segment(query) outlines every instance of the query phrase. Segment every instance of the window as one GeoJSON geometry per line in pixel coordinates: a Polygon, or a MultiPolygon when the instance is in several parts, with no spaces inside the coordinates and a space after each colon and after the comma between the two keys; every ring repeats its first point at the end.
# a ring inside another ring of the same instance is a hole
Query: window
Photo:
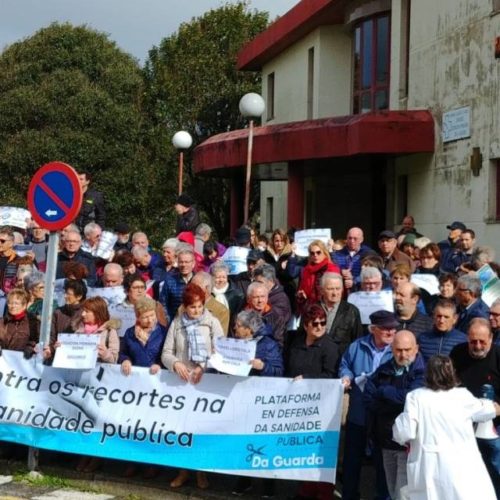
{"type": "Polygon", "coordinates": [[[265,231],[268,232],[272,232],[274,228],[273,229],[274,215],[274,198],[272,197],[267,197],[266,200],[266,227],[265,231]]]}
{"type": "Polygon", "coordinates": [[[353,92],[353,113],[358,114],[378,110],[388,109],[389,105],[390,50],[390,20],[389,13],[364,20],[355,27],[354,34],[354,69],[353,92]]]}
{"type": "Polygon", "coordinates": [[[313,119],[314,90],[314,46],[308,50],[308,75],[307,88],[307,119],[313,119]]]}
{"type": "Polygon", "coordinates": [[[274,72],[267,75],[267,105],[266,107],[267,109],[267,121],[274,119],[274,102],[275,80],[275,76],[274,72]]]}

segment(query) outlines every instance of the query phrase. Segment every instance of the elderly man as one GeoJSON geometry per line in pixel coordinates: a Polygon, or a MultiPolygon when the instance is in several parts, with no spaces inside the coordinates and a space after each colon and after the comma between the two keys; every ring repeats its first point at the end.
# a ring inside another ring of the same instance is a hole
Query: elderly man
{"type": "Polygon", "coordinates": [[[337,263],[341,270],[343,278],[346,282],[346,288],[351,288],[353,283],[359,275],[361,271],[361,260],[366,254],[373,251],[369,247],[363,244],[364,236],[362,229],[354,227],[349,229],[346,236],[346,243],[344,247],[333,255],[333,260],[337,263]]]}
{"type": "Polygon", "coordinates": [[[102,281],[103,287],[115,287],[123,285],[124,274],[123,269],[119,264],[115,263],[108,263],[104,268],[103,272],[102,281]]]}
{"type": "Polygon", "coordinates": [[[89,222],[96,222],[101,227],[105,227],[105,216],[106,218],[104,199],[103,194],[89,187],[91,180],[91,175],[87,172],[80,172],[78,175],[83,194],[82,206],[75,222],[81,232],[89,222]]]}
{"type": "Polygon", "coordinates": [[[284,338],[278,336],[286,329],[286,324],[280,314],[273,309],[268,300],[269,295],[268,288],[262,283],[256,282],[252,282],[247,289],[247,303],[245,308],[257,311],[261,316],[265,323],[269,325],[272,329],[273,335],[278,342],[283,345],[284,338]]]}
{"type": "Polygon", "coordinates": [[[204,223],[199,223],[195,230],[195,241],[194,248],[196,253],[203,255],[203,248],[205,242],[209,241],[212,233],[212,229],[208,224],[204,223]]]}
{"type": "Polygon", "coordinates": [[[458,318],[455,301],[448,299],[440,299],[436,304],[433,313],[433,326],[432,330],[421,333],[418,338],[420,352],[426,362],[434,355],[448,355],[455,346],[467,341],[466,335],[462,332],[454,328],[458,318]]]}
{"type": "Polygon", "coordinates": [[[384,268],[390,273],[397,264],[407,264],[413,272],[415,269],[415,263],[409,256],[402,252],[397,247],[397,239],[395,233],[386,229],[380,233],[378,237],[378,245],[380,253],[384,261],[384,268]]]}
{"type": "Polygon", "coordinates": [[[432,319],[428,316],[418,311],[417,306],[421,296],[420,288],[416,284],[409,282],[399,284],[394,293],[396,316],[399,323],[398,330],[409,330],[413,332],[417,338],[422,333],[432,329],[432,319]]]}
{"type": "Polygon", "coordinates": [[[263,265],[256,267],[253,272],[254,281],[264,284],[268,291],[268,302],[275,313],[279,314],[282,319],[284,329],[280,332],[275,332],[275,337],[283,339],[285,335],[287,326],[292,316],[292,312],[290,302],[283,288],[277,281],[275,267],[269,264],[263,264],[263,265]]]}
{"type": "Polygon", "coordinates": [[[97,280],[94,259],[92,255],[82,250],[82,239],[79,231],[70,231],[66,232],[63,242],[63,249],[59,252],[56,273],[56,278],[59,279],[64,278],[64,264],[67,262],[78,262],[86,266],[88,272],[87,283],[90,287],[95,286],[97,280]]]}
{"type": "Polygon", "coordinates": [[[320,304],[326,312],[327,316],[326,332],[335,342],[338,346],[340,355],[342,355],[351,343],[363,335],[363,328],[361,322],[359,310],[353,305],[342,299],[343,293],[343,280],[341,275],[328,272],[323,274],[320,281],[321,293],[321,299],[320,304]]]}
{"type": "Polygon", "coordinates": [[[182,297],[185,287],[192,280],[195,263],[195,257],[193,249],[185,245],[179,249],[176,256],[178,267],[166,276],[160,293],[159,300],[165,310],[169,323],[175,318],[178,309],[182,302],[182,297]]]}
{"type": "Polygon", "coordinates": [[[97,249],[100,239],[102,233],[102,229],[98,224],[94,222],[89,222],[84,228],[84,235],[85,239],[82,245],[82,250],[94,256],[96,255],[97,249]]]}
{"type": "Polygon", "coordinates": [[[13,248],[14,244],[14,234],[11,227],[7,226],[2,226],[0,229],[0,288],[4,293],[8,293],[11,289],[15,287],[19,258],[13,248]]]}
{"type": "Polygon", "coordinates": [[[152,259],[150,264],[152,268],[163,265],[163,260],[161,255],[156,252],[151,250],[149,241],[147,236],[144,232],[138,231],[132,234],[132,249],[135,247],[141,247],[147,250],[151,256],[152,259]]]}
{"type": "Polygon", "coordinates": [[[415,336],[410,330],[400,330],[395,336],[392,345],[393,359],[381,365],[369,378],[365,387],[363,397],[368,416],[369,425],[374,442],[381,450],[387,486],[391,500],[400,500],[400,489],[407,484],[406,468],[408,455],[406,449],[394,442],[392,438],[392,426],[397,416],[403,412],[406,395],[411,391],[423,386],[425,365],[423,358],[419,353],[415,336]]]}
{"type": "Polygon", "coordinates": [[[480,280],[476,277],[468,274],[460,277],[457,281],[455,296],[459,307],[458,312],[459,316],[456,328],[463,332],[467,332],[470,321],[474,318],[479,317],[489,319],[489,307],[482,301],[481,296],[482,286],[480,280]]]}
{"type": "MultiPolygon", "coordinates": [[[[462,383],[475,397],[483,397],[483,385],[487,384],[493,386],[495,394],[494,398],[496,402],[500,402],[500,347],[493,345],[493,335],[488,321],[483,318],[473,318],[470,323],[467,334],[467,343],[458,345],[451,351],[450,356],[454,364],[458,376],[462,383]]],[[[478,446],[491,478],[498,498],[500,498],[500,437],[492,439],[477,438],[478,446]]],[[[500,433],[500,416],[493,420],[497,433],[500,433]]]]}
{"type": "Polygon", "coordinates": [[[360,285],[361,291],[370,292],[377,292],[382,290],[383,286],[383,277],[381,272],[375,267],[368,266],[362,268],[360,275],[360,285]]]}
{"type": "Polygon", "coordinates": [[[117,241],[115,243],[113,248],[115,251],[124,250],[130,251],[132,248],[132,242],[130,236],[131,236],[130,229],[129,225],[125,222],[120,222],[115,225],[114,231],[117,237],[117,241]]]}
{"type": "Polygon", "coordinates": [[[494,301],[490,307],[489,318],[492,331],[493,332],[494,342],[495,346],[500,344],[500,298],[494,301]]]}
{"type": "MultiPolygon", "coordinates": [[[[343,467],[343,485],[342,498],[348,500],[359,500],[359,486],[360,474],[367,443],[366,415],[363,400],[363,392],[368,376],[374,372],[379,366],[392,358],[391,345],[393,341],[398,323],[393,313],[386,311],[376,311],[370,315],[369,334],[354,341],[345,352],[340,363],[339,375],[346,390],[351,389],[349,409],[347,415],[346,432],[343,467]]],[[[387,498],[388,494],[381,457],[380,453],[374,453],[374,463],[376,471],[376,498],[387,498]]]]}
{"type": "Polygon", "coordinates": [[[153,271],[153,279],[156,281],[163,281],[168,273],[175,269],[177,265],[176,258],[176,254],[180,241],[176,238],[169,238],[163,243],[162,248],[163,258],[164,262],[163,265],[155,267],[153,271]]]}

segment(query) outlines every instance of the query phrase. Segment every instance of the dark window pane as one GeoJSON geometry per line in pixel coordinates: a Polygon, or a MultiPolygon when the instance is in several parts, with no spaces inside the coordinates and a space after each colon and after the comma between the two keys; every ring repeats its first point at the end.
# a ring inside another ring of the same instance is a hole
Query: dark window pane
{"type": "Polygon", "coordinates": [[[378,19],[377,28],[377,54],[376,77],[377,84],[381,84],[388,83],[389,79],[389,45],[388,41],[390,36],[389,31],[390,28],[389,23],[389,18],[386,16],[378,19]]]}
{"type": "Polygon", "coordinates": [[[376,92],[375,99],[375,109],[377,110],[381,110],[388,109],[389,105],[388,100],[388,94],[387,90],[380,90],[376,92]]]}
{"type": "Polygon", "coordinates": [[[361,113],[364,113],[369,112],[372,110],[371,99],[371,93],[367,92],[362,94],[361,99],[361,113]]]}
{"type": "Polygon", "coordinates": [[[353,114],[358,114],[360,113],[359,102],[359,95],[354,95],[353,102],[353,114]]]}
{"type": "Polygon", "coordinates": [[[370,88],[372,84],[373,58],[373,20],[368,20],[363,23],[363,36],[362,63],[362,88],[365,89],[370,88]]]}
{"type": "Polygon", "coordinates": [[[361,57],[361,28],[357,27],[355,30],[355,45],[354,49],[353,74],[354,79],[353,84],[353,88],[357,91],[360,87],[360,79],[361,57]]]}

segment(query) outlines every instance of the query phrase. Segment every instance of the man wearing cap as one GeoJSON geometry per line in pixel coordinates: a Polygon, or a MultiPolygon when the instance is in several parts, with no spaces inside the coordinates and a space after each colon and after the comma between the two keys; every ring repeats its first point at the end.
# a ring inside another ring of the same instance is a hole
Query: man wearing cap
{"type": "Polygon", "coordinates": [[[439,242],[438,245],[441,251],[441,271],[451,273],[455,272],[455,267],[451,258],[455,251],[459,250],[460,235],[467,229],[464,223],[459,221],[453,221],[451,225],[446,226],[449,231],[448,238],[439,242]]]}
{"type": "Polygon", "coordinates": [[[230,276],[230,278],[235,287],[243,292],[245,297],[247,292],[248,287],[252,281],[253,271],[256,267],[265,263],[264,259],[263,252],[256,250],[250,250],[247,255],[246,262],[247,267],[245,271],[239,273],[239,274],[230,276]]]}
{"type": "Polygon", "coordinates": [[[397,247],[397,241],[395,233],[389,230],[383,230],[378,237],[378,242],[379,252],[384,261],[384,268],[390,273],[397,264],[407,264],[413,272],[415,269],[415,263],[409,256],[402,252],[397,247]]]}
{"type": "Polygon", "coordinates": [[[194,205],[194,200],[189,195],[182,193],[175,201],[174,207],[177,214],[176,231],[176,235],[182,232],[187,231],[194,232],[200,223],[199,213],[194,205]]]}
{"type": "Polygon", "coordinates": [[[100,192],[88,187],[91,181],[91,176],[87,171],[78,173],[79,180],[83,195],[83,199],[81,208],[75,222],[81,233],[89,222],[96,222],[101,228],[105,226],[105,211],[104,198],[101,192],[100,192]]]}
{"type": "Polygon", "coordinates": [[[422,355],[418,351],[418,347],[415,336],[410,330],[400,330],[395,336],[392,345],[393,359],[382,364],[369,378],[366,384],[363,396],[365,406],[367,410],[370,433],[375,445],[381,449],[384,469],[388,488],[391,499],[400,499],[400,489],[407,484],[406,466],[408,453],[406,449],[392,440],[392,427],[396,418],[404,409],[406,395],[411,391],[423,386],[425,365],[422,355]]]}
{"type": "Polygon", "coordinates": [[[221,260],[230,268],[229,275],[236,275],[247,270],[246,260],[250,251],[251,233],[250,228],[243,226],[237,230],[235,237],[237,245],[228,247],[221,260]]]}
{"type": "MultiPolygon", "coordinates": [[[[368,377],[382,364],[392,359],[391,346],[399,323],[393,313],[381,310],[370,314],[369,334],[358,339],[351,343],[341,360],[339,374],[345,389],[351,391],[349,409],[347,415],[345,447],[344,449],[342,498],[346,500],[359,500],[359,486],[360,474],[367,442],[366,414],[363,399],[363,392],[368,377]]],[[[376,472],[376,498],[387,498],[388,494],[380,451],[374,450],[373,459],[376,472]]]]}
{"type": "Polygon", "coordinates": [[[124,222],[118,222],[115,227],[115,233],[117,237],[117,240],[114,246],[115,251],[121,250],[125,250],[130,251],[132,248],[132,243],[130,239],[130,228],[128,224],[124,222]]]}
{"type": "MultiPolygon", "coordinates": [[[[493,335],[488,320],[481,318],[476,318],[471,321],[467,334],[467,343],[456,345],[450,354],[458,376],[463,386],[469,390],[475,397],[482,397],[483,393],[482,387],[486,384],[493,386],[495,402],[500,402],[500,347],[493,344],[493,335]]],[[[478,446],[493,483],[497,497],[500,498],[500,438],[498,437],[491,439],[477,438],[478,446]]],[[[500,416],[494,420],[497,436],[500,432],[500,416]]]]}
{"type": "Polygon", "coordinates": [[[432,321],[430,317],[418,311],[417,306],[421,296],[420,288],[415,283],[407,282],[399,285],[394,292],[394,302],[397,320],[399,324],[397,330],[411,330],[417,338],[422,333],[431,330],[432,326],[432,321]]]}

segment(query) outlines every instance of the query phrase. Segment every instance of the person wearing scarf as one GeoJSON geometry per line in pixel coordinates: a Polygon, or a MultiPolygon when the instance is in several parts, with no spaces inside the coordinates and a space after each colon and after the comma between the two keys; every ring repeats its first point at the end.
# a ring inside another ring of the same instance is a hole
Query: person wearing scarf
{"type": "MultiPolygon", "coordinates": [[[[208,359],[214,351],[214,338],[224,336],[220,323],[205,307],[205,293],[202,288],[194,283],[189,283],[184,290],[182,302],[183,306],[183,312],[175,317],[170,326],[163,348],[161,359],[164,366],[169,370],[177,374],[183,381],[195,384],[201,380],[208,359]]],[[[189,472],[185,470],[180,470],[177,476],[169,485],[173,488],[179,488],[189,480],[189,472]]],[[[197,471],[197,486],[201,489],[207,489],[209,484],[205,473],[197,471]]]]}

